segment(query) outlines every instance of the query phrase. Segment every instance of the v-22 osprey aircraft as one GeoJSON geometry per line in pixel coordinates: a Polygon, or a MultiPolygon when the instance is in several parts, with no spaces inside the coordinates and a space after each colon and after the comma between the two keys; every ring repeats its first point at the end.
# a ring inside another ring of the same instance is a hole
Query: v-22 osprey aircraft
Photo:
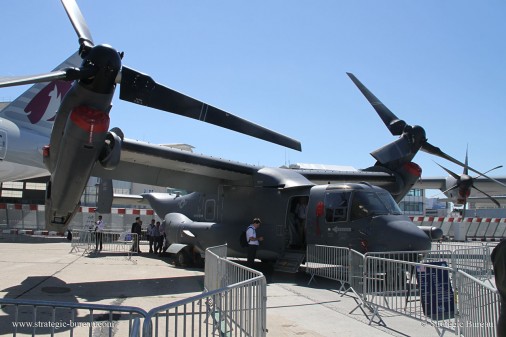
{"type": "Polygon", "coordinates": [[[430,238],[437,237],[437,230],[430,228],[425,232],[400,213],[396,205],[420,177],[421,168],[411,161],[420,149],[465,166],[427,142],[423,127],[409,125],[391,112],[352,75],[348,74],[373,106],[391,133],[399,139],[371,153],[377,161],[374,165],[358,172],[311,171],[263,167],[238,163],[128,139],[117,127],[108,131],[112,96],[118,83],[121,89],[120,99],[205,121],[295,149],[300,150],[300,142],[256,125],[158,84],[148,76],[122,65],[123,54],[107,45],[95,45],[81,12],[73,0],[61,0],[79,38],[79,56],[82,60],[80,67],[67,66],[42,75],[0,79],[0,86],[57,81],[72,82],[70,88],[62,96],[55,115],[46,121],[54,122],[48,147],[42,149],[44,165],[51,175],[46,196],[46,224],[64,229],[78,207],[84,187],[90,176],[179,188],[194,192],[185,196],[148,194],[143,196],[164,220],[167,236],[175,246],[173,251],[183,263],[201,255],[208,246],[229,243],[229,256],[243,257],[247,253],[240,247],[237,237],[255,216],[262,218],[261,230],[265,239],[257,254],[262,260],[276,260],[291,245],[299,243],[345,246],[361,251],[414,251],[430,249],[430,238]],[[302,236],[297,237],[293,228],[295,206],[298,200],[307,201],[307,215],[302,236]]]}

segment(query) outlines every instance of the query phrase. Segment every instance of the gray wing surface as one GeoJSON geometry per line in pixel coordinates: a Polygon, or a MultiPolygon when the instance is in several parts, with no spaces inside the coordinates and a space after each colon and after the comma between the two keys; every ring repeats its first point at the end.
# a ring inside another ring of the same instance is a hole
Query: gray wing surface
{"type": "Polygon", "coordinates": [[[437,189],[443,191],[447,188],[445,186],[446,180],[444,177],[424,178],[423,177],[418,181],[417,181],[413,187],[415,188],[426,189],[437,189]]]}
{"type": "Polygon", "coordinates": [[[185,189],[189,191],[216,192],[218,185],[227,183],[242,184],[249,186],[253,185],[253,176],[261,167],[221,159],[172,148],[166,146],[151,144],[125,138],[122,143],[120,164],[113,170],[105,170],[100,164],[96,164],[91,175],[99,177],[158,186],[171,187],[185,189]]]}
{"type": "Polygon", "coordinates": [[[384,172],[366,171],[362,170],[348,171],[326,170],[315,170],[293,169],[302,175],[312,182],[318,184],[341,183],[348,183],[367,182],[376,186],[385,187],[396,182],[395,175],[384,172]]]}

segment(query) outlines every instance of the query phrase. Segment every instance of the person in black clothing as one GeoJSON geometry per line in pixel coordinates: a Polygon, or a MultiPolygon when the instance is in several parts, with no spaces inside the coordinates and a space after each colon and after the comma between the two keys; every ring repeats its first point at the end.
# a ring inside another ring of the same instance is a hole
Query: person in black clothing
{"type": "Polygon", "coordinates": [[[132,224],[131,233],[134,234],[138,234],[133,237],[133,245],[131,250],[134,252],[136,251],[141,254],[140,247],[140,240],[142,228],[142,222],[140,218],[141,217],[136,217],[136,221],[132,224]]]}
{"type": "Polygon", "coordinates": [[[506,240],[502,240],[493,250],[491,254],[491,258],[493,265],[495,281],[496,287],[499,293],[500,297],[500,311],[498,320],[496,328],[497,332],[497,337],[506,337],[506,240]]]}

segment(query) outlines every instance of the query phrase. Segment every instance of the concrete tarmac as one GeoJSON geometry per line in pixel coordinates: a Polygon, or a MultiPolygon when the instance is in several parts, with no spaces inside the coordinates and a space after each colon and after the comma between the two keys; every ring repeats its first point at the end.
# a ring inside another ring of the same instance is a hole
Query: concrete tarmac
{"type": "MultiPolygon", "coordinates": [[[[171,264],[171,259],[147,253],[135,255],[129,260],[124,256],[104,252],[87,256],[80,253],[70,253],[70,243],[62,238],[40,238],[2,235],[0,239],[0,268],[2,275],[0,282],[1,297],[11,298],[94,303],[140,307],[145,310],[201,293],[203,289],[203,268],[178,268],[171,264]]],[[[377,318],[370,326],[368,317],[359,309],[349,314],[357,305],[353,296],[341,296],[336,282],[319,278],[308,286],[309,276],[302,270],[295,274],[275,272],[271,268],[263,269],[259,262],[259,267],[267,278],[267,320],[268,336],[418,336],[422,337],[438,336],[435,329],[410,318],[387,312],[380,312],[386,326],[377,324],[377,318]]],[[[0,335],[12,335],[11,317],[0,310],[0,335]]],[[[147,252],[147,245],[141,246],[141,250],[147,252]]],[[[117,336],[124,336],[118,332],[117,336]]]]}

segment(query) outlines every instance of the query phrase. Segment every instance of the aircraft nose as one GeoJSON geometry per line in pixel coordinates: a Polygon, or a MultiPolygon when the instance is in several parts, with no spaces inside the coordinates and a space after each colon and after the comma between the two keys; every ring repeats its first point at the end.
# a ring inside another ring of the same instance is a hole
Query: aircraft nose
{"type": "Polygon", "coordinates": [[[382,232],[378,241],[377,251],[387,250],[390,251],[423,251],[431,249],[431,241],[427,235],[411,221],[403,219],[394,219],[390,217],[386,217],[380,220],[384,223],[383,230],[377,229],[382,232]]]}
{"type": "Polygon", "coordinates": [[[422,251],[431,249],[431,240],[424,231],[419,228],[411,222],[406,222],[405,227],[406,225],[407,229],[409,224],[409,228],[406,232],[406,238],[407,250],[422,251]]]}

